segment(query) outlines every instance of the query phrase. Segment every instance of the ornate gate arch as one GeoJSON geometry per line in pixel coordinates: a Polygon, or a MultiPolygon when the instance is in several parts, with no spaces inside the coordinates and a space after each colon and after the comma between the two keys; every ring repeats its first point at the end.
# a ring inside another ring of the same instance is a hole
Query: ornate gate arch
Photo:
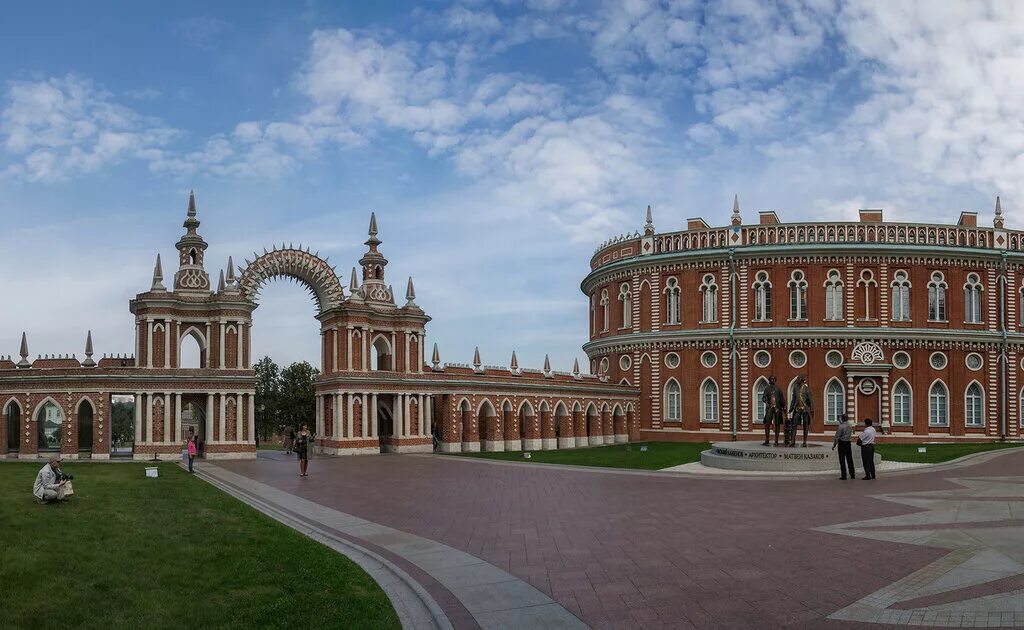
{"type": "Polygon", "coordinates": [[[286,247],[282,245],[280,249],[275,246],[273,250],[268,252],[265,248],[263,256],[256,253],[253,261],[246,260],[246,266],[239,279],[239,288],[248,300],[256,302],[263,284],[268,280],[279,277],[288,277],[296,279],[307,287],[314,298],[320,313],[339,307],[344,301],[343,288],[333,268],[316,253],[310,253],[309,249],[286,247]]]}

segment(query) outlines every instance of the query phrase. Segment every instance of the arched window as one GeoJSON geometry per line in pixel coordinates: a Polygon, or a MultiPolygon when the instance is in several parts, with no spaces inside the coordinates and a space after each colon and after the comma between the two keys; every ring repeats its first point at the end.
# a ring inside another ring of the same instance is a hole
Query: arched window
{"type": "Polygon", "coordinates": [[[902,380],[897,383],[893,389],[892,397],[893,421],[893,425],[908,425],[912,424],[912,395],[910,386],[902,380]]]}
{"type": "Polygon", "coordinates": [[[620,286],[619,299],[622,304],[622,327],[627,328],[631,326],[632,314],[632,295],[628,283],[622,283],[620,286]]]}
{"type": "Polygon", "coordinates": [[[88,450],[92,449],[94,411],[91,403],[87,400],[82,400],[79,404],[77,413],[78,421],[78,450],[88,450]]]}
{"type": "Polygon", "coordinates": [[[976,382],[972,382],[968,387],[965,394],[965,424],[969,427],[979,427],[983,426],[984,420],[984,394],[980,385],[976,382]]]}
{"type": "Polygon", "coordinates": [[[21,409],[18,403],[11,399],[6,405],[5,414],[5,421],[7,424],[7,439],[6,450],[10,452],[18,452],[20,443],[19,438],[21,430],[21,409]]]}
{"type": "Polygon", "coordinates": [[[188,259],[188,264],[193,265],[197,264],[197,253],[196,249],[192,248],[189,252],[188,259]]]}
{"type": "Polygon", "coordinates": [[[709,379],[704,382],[701,389],[702,409],[701,422],[708,423],[717,423],[719,420],[719,392],[718,387],[715,381],[709,379]]]}
{"type": "Polygon", "coordinates": [[[702,296],[703,307],[702,316],[702,322],[718,322],[718,290],[714,275],[710,274],[704,275],[700,289],[702,296]]]}
{"type": "Polygon", "coordinates": [[[843,284],[838,270],[832,269],[827,272],[827,277],[824,284],[826,301],[825,308],[825,319],[829,321],[838,321],[843,319],[843,284]]]}
{"type": "Polygon", "coordinates": [[[982,294],[983,288],[978,274],[970,273],[964,286],[965,312],[965,323],[983,323],[982,302],[982,294]]]}
{"type": "Polygon", "coordinates": [[[898,322],[910,322],[910,282],[907,278],[907,272],[901,269],[894,274],[892,280],[892,320],[898,322]]]}
{"type": "Polygon", "coordinates": [[[755,281],[752,286],[754,290],[754,321],[767,321],[771,319],[772,297],[771,298],[772,286],[766,271],[759,271],[755,277],[755,281]]]}
{"type": "Polygon", "coordinates": [[[928,317],[929,321],[947,321],[946,310],[946,293],[947,285],[944,280],[944,275],[940,272],[936,271],[932,273],[930,282],[928,283],[929,311],[928,317]]]}
{"type": "Polygon", "coordinates": [[[872,271],[864,268],[861,272],[857,285],[863,288],[864,300],[864,311],[863,318],[866,320],[873,320],[871,299],[874,289],[877,285],[872,271]]]}
{"type": "Polygon", "coordinates": [[[791,308],[790,317],[791,320],[803,320],[807,318],[807,310],[806,306],[807,292],[807,283],[803,271],[799,270],[793,270],[788,286],[790,290],[790,304],[791,308]]]}
{"type": "Polygon", "coordinates": [[[383,336],[378,336],[374,341],[371,347],[371,365],[373,370],[384,371],[390,371],[394,369],[392,362],[392,353],[389,344],[383,336]]]}
{"type": "Polygon", "coordinates": [[[839,415],[845,412],[844,395],[843,385],[837,380],[834,379],[829,381],[825,391],[826,413],[825,422],[829,424],[834,424],[839,422],[839,415]]]}
{"type": "Polygon", "coordinates": [[[47,401],[44,405],[39,408],[36,419],[38,431],[38,446],[39,450],[59,450],[61,445],[60,442],[61,433],[62,413],[59,407],[53,401],[47,401]]]}
{"type": "Polygon", "coordinates": [[[679,384],[673,379],[666,384],[665,391],[665,413],[666,421],[671,422],[681,422],[681,393],[679,384]]]}
{"type": "Polygon", "coordinates": [[[763,400],[763,396],[769,385],[767,380],[762,377],[756,381],[753,390],[753,400],[752,411],[754,416],[753,423],[763,423],[764,417],[766,410],[766,405],[763,400]]]}
{"type": "Polygon", "coordinates": [[[667,318],[666,323],[671,324],[677,324],[681,321],[680,310],[680,290],[678,280],[674,277],[667,280],[665,292],[666,294],[667,318]]]}
{"type": "Polygon", "coordinates": [[[602,327],[601,329],[603,332],[608,330],[609,302],[609,297],[607,289],[602,289],[601,293],[600,302],[599,302],[602,308],[602,327]]]}
{"type": "Polygon", "coordinates": [[[940,381],[936,381],[931,387],[929,391],[929,424],[933,426],[948,426],[949,421],[948,406],[948,392],[944,384],[940,381]]]}

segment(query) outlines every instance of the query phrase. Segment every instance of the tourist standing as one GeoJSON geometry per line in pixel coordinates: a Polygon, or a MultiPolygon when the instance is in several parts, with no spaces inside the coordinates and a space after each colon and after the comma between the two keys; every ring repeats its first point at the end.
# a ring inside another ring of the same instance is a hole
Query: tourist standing
{"type": "Polygon", "coordinates": [[[283,445],[285,450],[285,454],[291,454],[294,446],[295,436],[295,432],[293,427],[290,425],[285,427],[283,434],[283,445]]]}
{"type": "Polygon", "coordinates": [[[857,444],[861,447],[862,462],[865,472],[864,480],[875,479],[874,455],[875,431],[872,419],[868,418],[864,420],[865,428],[860,434],[857,440],[857,444]]]}
{"type": "Polygon", "coordinates": [[[308,450],[311,446],[312,436],[308,429],[307,425],[303,423],[300,431],[295,439],[294,450],[298,457],[300,465],[300,477],[308,476],[307,472],[308,462],[308,450]]]}
{"type": "Polygon", "coordinates": [[[848,471],[850,479],[855,479],[856,477],[852,452],[852,441],[853,429],[846,414],[839,414],[840,423],[835,433],[832,450],[836,450],[838,445],[838,451],[841,473],[841,480],[846,480],[848,471]]]}
{"type": "Polygon", "coordinates": [[[196,438],[193,436],[188,439],[187,445],[188,461],[188,473],[194,473],[193,463],[198,451],[196,442],[196,438]]]}

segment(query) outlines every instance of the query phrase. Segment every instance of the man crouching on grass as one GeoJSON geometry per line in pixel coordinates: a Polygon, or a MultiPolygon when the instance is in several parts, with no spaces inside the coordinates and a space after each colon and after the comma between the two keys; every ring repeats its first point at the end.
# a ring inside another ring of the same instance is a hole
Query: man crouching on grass
{"type": "Polygon", "coordinates": [[[34,485],[33,494],[39,504],[65,500],[73,494],[71,481],[64,478],[63,474],[60,469],[61,461],[60,457],[54,457],[38,472],[34,485]]]}

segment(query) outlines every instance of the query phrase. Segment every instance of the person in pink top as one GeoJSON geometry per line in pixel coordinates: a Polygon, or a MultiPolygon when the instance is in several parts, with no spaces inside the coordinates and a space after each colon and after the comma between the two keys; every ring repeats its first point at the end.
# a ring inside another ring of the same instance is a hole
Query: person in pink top
{"type": "Polygon", "coordinates": [[[197,447],[195,437],[190,437],[187,442],[188,462],[188,473],[194,473],[193,464],[195,458],[197,454],[197,447]]]}

